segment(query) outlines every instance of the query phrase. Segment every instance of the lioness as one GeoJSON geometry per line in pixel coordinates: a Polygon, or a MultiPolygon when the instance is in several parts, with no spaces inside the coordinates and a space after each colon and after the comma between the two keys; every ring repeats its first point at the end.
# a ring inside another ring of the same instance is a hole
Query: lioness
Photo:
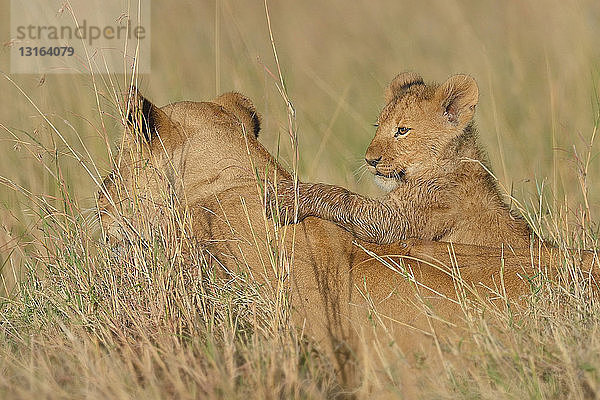
{"type": "MultiPolygon", "coordinates": [[[[472,298],[469,304],[479,303],[510,302],[529,292],[538,270],[530,261],[540,259],[543,265],[564,256],[553,249],[513,254],[483,247],[459,245],[449,248],[447,243],[411,241],[384,246],[363,242],[329,221],[309,217],[294,227],[277,228],[265,216],[264,196],[260,187],[262,179],[291,179],[290,174],[278,164],[257,140],[260,120],[251,101],[236,93],[225,94],[212,102],[181,102],[158,108],[134,90],[131,98],[134,109],[127,118],[127,133],[115,162],[117,166],[100,187],[98,203],[104,231],[117,241],[146,240],[154,234],[165,235],[170,229],[181,230],[179,237],[197,240],[202,246],[208,262],[230,279],[240,270],[248,272],[268,296],[283,282],[288,291],[294,324],[312,337],[336,362],[346,382],[353,382],[349,361],[372,351],[373,338],[384,334],[384,354],[397,345],[411,360],[414,353],[429,354],[431,344],[465,334],[460,327],[467,307],[461,296],[472,298]]],[[[173,246],[180,246],[179,240],[173,240],[173,246]]]]}
{"type": "MultiPolygon", "coordinates": [[[[359,238],[373,243],[386,244],[409,238],[413,238],[497,247],[504,243],[516,247],[527,247],[530,243],[531,230],[526,222],[506,205],[490,172],[485,155],[478,143],[476,130],[473,118],[478,100],[478,88],[474,79],[466,75],[454,75],[442,84],[425,84],[421,76],[413,73],[404,73],[397,76],[387,88],[385,96],[386,105],[378,117],[376,134],[366,152],[365,160],[377,184],[390,193],[381,200],[366,198],[340,187],[322,184],[298,183],[297,221],[312,216],[333,221],[359,238]]],[[[294,184],[289,181],[283,181],[278,185],[279,207],[283,214],[294,215],[294,184]]]]}

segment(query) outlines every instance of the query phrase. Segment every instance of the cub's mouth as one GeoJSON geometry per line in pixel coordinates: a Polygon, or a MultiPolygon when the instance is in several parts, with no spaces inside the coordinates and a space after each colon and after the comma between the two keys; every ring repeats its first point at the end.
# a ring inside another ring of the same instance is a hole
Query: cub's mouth
{"type": "Polygon", "coordinates": [[[405,177],[405,173],[406,173],[405,169],[403,169],[399,171],[394,171],[388,174],[383,174],[375,169],[375,176],[385,178],[398,180],[398,181],[403,179],[405,177]]]}
{"type": "Polygon", "coordinates": [[[387,193],[391,192],[399,187],[405,174],[404,169],[398,172],[394,172],[390,174],[383,174],[378,171],[375,171],[374,176],[374,180],[377,185],[387,193]]]}

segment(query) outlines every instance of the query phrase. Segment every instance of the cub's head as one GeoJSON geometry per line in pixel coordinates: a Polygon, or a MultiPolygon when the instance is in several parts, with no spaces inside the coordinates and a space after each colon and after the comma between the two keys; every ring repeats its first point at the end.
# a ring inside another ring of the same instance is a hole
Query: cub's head
{"type": "Polygon", "coordinates": [[[378,117],[376,134],[366,152],[365,159],[378,184],[386,190],[390,191],[396,188],[401,181],[422,178],[439,166],[440,156],[447,153],[448,147],[455,143],[471,123],[478,100],[478,88],[474,79],[467,75],[454,75],[442,84],[425,84],[421,76],[414,73],[402,73],[391,82],[385,93],[386,105],[378,117]]]}

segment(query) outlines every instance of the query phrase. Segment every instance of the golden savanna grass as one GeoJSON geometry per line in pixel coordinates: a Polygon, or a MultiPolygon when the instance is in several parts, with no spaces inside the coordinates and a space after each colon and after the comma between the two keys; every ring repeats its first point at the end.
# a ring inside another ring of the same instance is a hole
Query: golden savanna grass
{"type": "MultiPolygon", "coordinates": [[[[157,105],[179,100],[208,100],[229,89],[248,94],[264,117],[260,140],[304,181],[320,181],[341,185],[363,194],[379,195],[369,176],[365,176],[363,154],[375,131],[372,125],[383,102],[383,87],[400,71],[413,70],[440,82],[453,73],[468,73],[477,79],[481,93],[476,120],[500,185],[537,231],[562,246],[596,249],[600,174],[595,139],[599,114],[600,3],[590,0],[572,1],[354,2],[284,1],[268,3],[271,31],[263,2],[172,2],[154,1],[152,5],[152,74],[136,77],[141,91],[157,105]],[[299,160],[295,160],[296,149],[289,137],[298,137],[299,160]],[[274,60],[271,34],[276,47],[279,64],[274,60]]],[[[200,257],[182,260],[170,234],[155,237],[153,242],[138,244],[119,254],[100,240],[94,197],[101,177],[111,169],[110,157],[122,135],[123,94],[132,77],[100,75],[9,75],[8,47],[0,50],[1,135],[0,190],[0,398],[329,398],[344,391],[330,361],[288,323],[285,294],[277,287],[269,297],[242,271],[223,283],[200,257]]],[[[424,360],[415,373],[422,398],[594,398],[600,396],[599,306],[578,286],[550,282],[535,288],[523,312],[514,318],[511,308],[494,310],[502,317],[491,322],[483,315],[466,311],[470,329],[467,336],[475,344],[466,351],[459,342],[440,351],[440,358],[424,360]],[[434,375],[429,368],[443,363],[445,375],[434,375]]],[[[381,340],[360,367],[364,382],[355,394],[360,398],[399,396],[403,358],[381,340]]],[[[9,1],[1,0],[2,43],[8,42],[9,1]]],[[[173,212],[172,225],[180,227],[185,217],[173,212]]]]}

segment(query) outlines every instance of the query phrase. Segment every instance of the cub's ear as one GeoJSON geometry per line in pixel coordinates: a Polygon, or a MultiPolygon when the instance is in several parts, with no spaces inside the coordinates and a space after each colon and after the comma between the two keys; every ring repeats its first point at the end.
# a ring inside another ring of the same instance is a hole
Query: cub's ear
{"type": "Polygon", "coordinates": [[[464,127],[473,117],[478,100],[479,92],[475,79],[468,75],[460,74],[451,77],[436,90],[435,96],[441,107],[442,112],[449,122],[460,127],[464,127]]]}
{"type": "Polygon", "coordinates": [[[385,91],[385,99],[386,103],[390,103],[393,100],[402,96],[411,86],[416,85],[423,85],[424,83],[423,79],[420,75],[413,72],[405,72],[396,76],[392,81],[385,91]]]}
{"type": "Polygon", "coordinates": [[[235,116],[244,126],[245,132],[252,132],[255,137],[258,138],[261,125],[261,117],[256,110],[254,105],[250,99],[240,93],[234,92],[231,92],[220,95],[213,102],[223,107],[227,111],[235,116]]]}
{"type": "Polygon", "coordinates": [[[126,106],[128,111],[127,120],[128,125],[136,137],[141,137],[146,143],[151,143],[153,139],[161,130],[170,124],[170,119],[163,111],[141,95],[135,85],[130,88],[128,99],[126,106]]]}

